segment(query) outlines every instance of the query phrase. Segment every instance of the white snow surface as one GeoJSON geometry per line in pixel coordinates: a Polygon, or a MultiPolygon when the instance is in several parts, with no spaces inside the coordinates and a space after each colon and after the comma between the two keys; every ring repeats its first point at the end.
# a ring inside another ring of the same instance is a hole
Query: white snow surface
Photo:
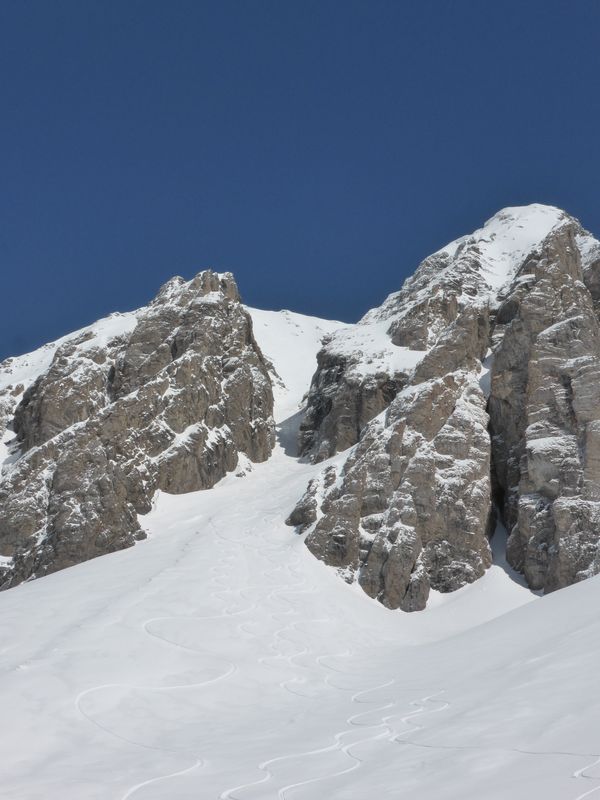
{"type": "Polygon", "coordinates": [[[590,234],[586,232],[577,236],[576,239],[577,246],[581,254],[582,266],[584,270],[600,259],[600,242],[590,234]]]}
{"type": "Polygon", "coordinates": [[[488,220],[483,227],[467,237],[462,237],[439,250],[454,256],[460,245],[475,243],[481,254],[482,274],[494,297],[512,277],[527,255],[542,243],[550,233],[562,224],[567,217],[564,211],[552,206],[537,204],[531,204],[526,206],[504,208],[488,220]]]}
{"type": "MultiPolygon", "coordinates": [[[[519,800],[580,800],[600,793],[600,699],[596,687],[600,663],[599,578],[540,599],[532,595],[500,558],[481,580],[450,595],[436,595],[427,611],[411,614],[388,611],[312,557],[299,537],[282,522],[313,474],[323,468],[300,462],[279,445],[272,458],[241,479],[230,473],[214,490],[178,496],[157,495],[153,512],[141,519],[150,537],[133,547],[0,593],[0,701],[3,712],[0,796],[16,800],[301,800],[389,798],[519,800]]],[[[256,338],[284,382],[275,392],[281,444],[293,439],[298,404],[310,373],[321,334],[338,325],[295,314],[253,311],[256,338]]],[[[502,552],[500,529],[495,548],[502,552]]]]}
{"type": "Polygon", "coordinates": [[[381,372],[391,375],[400,372],[409,374],[424,357],[427,351],[421,350],[412,350],[406,347],[397,346],[392,343],[388,334],[389,320],[378,320],[365,324],[359,324],[343,329],[334,336],[328,346],[337,354],[350,358],[351,368],[349,372],[359,380],[381,372]]]}
{"type": "Polygon", "coordinates": [[[325,320],[285,310],[279,312],[262,310],[246,307],[252,318],[255,338],[262,351],[275,367],[276,373],[272,378],[274,393],[276,422],[280,422],[298,412],[303,395],[309,388],[312,376],[317,367],[316,355],[321,346],[322,338],[339,330],[350,330],[354,327],[341,322],[325,320]]]}

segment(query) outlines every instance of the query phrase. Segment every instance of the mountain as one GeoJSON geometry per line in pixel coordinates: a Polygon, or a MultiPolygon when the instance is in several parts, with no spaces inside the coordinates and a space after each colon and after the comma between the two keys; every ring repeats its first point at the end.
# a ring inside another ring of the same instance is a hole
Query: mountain
{"type": "Polygon", "coordinates": [[[457,240],[425,260],[401,290],[365,316],[352,330],[331,335],[320,352],[299,437],[302,451],[318,463],[340,451],[348,452],[315,477],[288,520],[306,533],[309,550],[387,606],[411,611],[424,608],[431,590],[450,592],[481,577],[491,562],[490,539],[498,523],[509,531],[507,558],[534,590],[554,591],[598,572],[600,531],[600,405],[597,398],[600,375],[600,332],[598,320],[600,244],[569,215],[555,208],[537,205],[503,210],[472,235],[457,240]]]}
{"type": "Polygon", "coordinates": [[[599,645],[597,553],[597,366],[600,245],[569,215],[547,206],[502,210],[479,231],[428,257],[402,288],[355,325],[245,307],[231,275],[204,271],[191,281],[173,278],[143,310],[113,316],[0,366],[1,447],[0,544],[5,589],[0,595],[0,701],[4,714],[0,794],[12,800],[198,800],[308,800],[386,797],[583,800],[600,792],[600,745],[597,741],[599,645]]]}
{"type": "Polygon", "coordinates": [[[251,318],[241,305],[233,277],[206,271],[188,283],[177,277],[164,286],[149,306],[131,314],[109,318],[48,347],[42,353],[3,364],[4,429],[15,435],[0,483],[0,543],[5,587],[128,546],[144,536],[136,515],[149,512],[157,489],[177,493],[210,488],[243,458],[258,462],[269,457],[274,440],[272,390],[267,365],[253,338],[251,318]],[[46,367],[37,377],[28,364],[46,367]]]}

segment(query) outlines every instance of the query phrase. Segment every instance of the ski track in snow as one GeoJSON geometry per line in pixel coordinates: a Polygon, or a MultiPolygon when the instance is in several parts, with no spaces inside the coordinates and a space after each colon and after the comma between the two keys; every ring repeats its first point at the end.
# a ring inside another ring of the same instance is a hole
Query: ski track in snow
{"type": "MultiPolygon", "coordinates": [[[[325,780],[342,776],[361,767],[363,760],[352,752],[361,745],[384,739],[392,741],[398,732],[388,723],[393,715],[384,716],[378,724],[366,724],[359,721],[364,716],[396,707],[394,702],[350,714],[345,721],[347,727],[333,734],[333,743],[309,750],[279,755],[261,762],[256,768],[265,774],[259,779],[224,790],[219,796],[223,800],[243,800],[245,790],[276,780],[275,766],[323,754],[339,752],[350,762],[345,768],[332,770],[320,776],[287,784],[276,790],[278,800],[289,800],[290,792],[325,780]],[[362,726],[371,733],[357,740],[352,738],[362,726]]],[[[256,602],[241,608],[231,604],[231,596],[236,595],[246,601],[245,594],[254,589],[270,588],[264,599],[267,603],[275,599],[289,605],[285,610],[269,611],[271,620],[295,614],[294,605],[287,595],[297,596],[316,591],[291,563],[285,571],[296,579],[296,584],[282,583],[269,586],[263,582],[247,585],[240,589],[226,589],[228,559],[224,557],[219,567],[212,567],[210,599],[216,599],[222,606],[222,613],[209,615],[158,616],[148,619],[142,625],[143,632],[167,645],[209,656],[206,649],[193,648],[152,629],[153,625],[183,620],[201,623],[209,620],[226,619],[247,614],[258,607],[256,602]]],[[[353,652],[349,649],[341,652],[314,654],[305,646],[292,653],[285,654],[278,643],[285,641],[296,644],[284,634],[297,630],[299,626],[332,622],[329,617],[289,621],[272,632],[269,648],[273,655],[262,656],[257,660],[266,668],[278,668],[284,661],[294,671],[291,677],[277,683],[284,690],[296,696],[308,697],[290,685],[302,685],[307,679],[294,670],[304,669],[296,660],[309,654],[321,671],[323,682],[334,691],[349,691],[331,682],[330,674],[346,676],[351,674],[330,664],[326,660],[350,658],[353,652]]],[[[95,693],[115,689],[163,693],[207,687],[231,677],[237,670],[237,665],[230,661],[223,672],[217,676],[200,682],[155,687],[135,684],[103,684],[86,689],[77,696],[74,704],[82,717],[105,733],[133,746],[184,755],[181,751],[147,744],[125,736],[95,719],[84,707],[84,701],[95,693]]],[[[195,759],[188,767],[136,783],[122,795],[121,800],[127,800],[144,788],[189,774],[202,768],[205,762],[201,755],[189,753],[195,759]]],[[[392,686],[395,681],[391,680],[353,692],[350,699],[351,704],[370,704],[374,702],[363,698],[370,693],[392,686]]],[[[231,539],[218,530],[211,518],[208,523],[217,539],[232,547],[249,549],[256,553],[259,548],[248,544],[246,539],[231,539]]],[[[262,572],[263,578],[283,570],[282,565],[270,557],[269,549],[261,549],[261,554],[273,567],[262,572]]],[[[404,725],[417,714],[432,713],[443,709],[428,710],[424,705],[400,719],[404,725]]],[[[254,636],[247,623],[242,622],[236,627],[239,632],[254,636]]],[[[302,766],[299,762],[298,773],[302,774],[302,766]]],[[[424,698],[423,704],[431,698],[424,698]]]]}
{"type": "MultiPolygon", "coordinates": [[[[600,755],[592,762],[588,763],[583,767],[577,770],[573,773],[573,777],[577,779],[594,780],[598,780],[598,778],[586,775],[585,772],[594,767],[600,765],[600,755]]],[[[600,784],[578,795],[572,800],[583,800],[595,794],[600,791],[600,784]]]]}
{"type": "MultiPolygon", "coordinates": [[[[363,726],[359,721],[360,717],[394,707],[396,703],[388,703],[381,707],[355,713],[347,717],[346,725],[356,726],[336,732],[333,736],[333,743],[319,748],[291,753],[270,758],[258,764],[258,770],[264,773],[262,778],[224,790],[220,795],[220,800],[243,800],[244,791],[272,781],[277,777],[271,769],[274,765],[337,751],[347,757],[350,763],[346,768],[305,780],[287,784],[277,790],[277,800],[288,800],[290,791],[328,779],[342,776],[359,768],[363,760],[352,753],[352,749],[368,742],[375,742],[383,738],[391,739],[395,732],[388,724],[389,717],[382,718],[381,723],[364,726],[375,731],[371,734],[358,740],[344,744],[343,738],[357,733],[355,728],[363,726]]],[[[315,664],[329,671],[344,675],[348,673],[325,663],[325,659],[351,657],[353,651],[347,650],[340,653],[314,655],[315,664]]],[[[286,660],[291,667],[296,666],[293,660],[309,653],[305,647],[290,655],[277,652],[272,656],[262,657],[258,660],[267,667],[269,660],[286,660]]],[[[304,620],[286,625],[275,631],[270,647],[275,651],[277,647],[276,640],[284,638],[283,634],[301,624],[323,622],[329,622],[328,617],[317,620],[304,620]]],[[[396,681],[392,680],[354,692],[351,697],[351,703],[355,704],[371,702],[360,698],[370,693],[391,686],[396,681]]],[[[290,689],[289,683],[302,683],[304,679],[297,675],[279,684],[283,688],[299,696],[307,696],[290,689]]],[[[422,707],[401,719],[403,724],[417,713],[426,713],[426,709],[422,707]]],[[[345,691],[331,682],[328,675],[323,675],[324,682],[330,687],[339,691],[345,691]]],[[[248,546],[243,540],[238,540],[237,544],[248,546]]],[[[301,590],[296,588],[291,591],[297,595],[301,590]]],[[[306,590],[314,592],[314,588],[306,590]]]]}
{"type": "MultiPolygon", "coordinates": [[[[220,800],[243,800],[243,794],[245,790],[271,780],[275,777],[270,767],[281,762],[301,759],[325,753],[339,751],[349,758],[352,763],[345,769],[328,773],[318,777],[285,785],[279,789],[277,794],[278,800],[288,800],[288,791],[329,779],[338,777],[353,771],[362,765],[362,760],[350,752],[352,748],[367,742],[373,742],[388,735],[389,729],[384,719],[381,724],[365,726],[371,728],[385,728],[384,733],[374,734],[347,744],[342,743],[343,737],[356,732],[351,728],[339,731],[333,735],[333,743],[313,750],[294,752],[286,755],[274,757],[259,764],[257,768],[265,773],[264,777],[256,781],[244,784],[225,790],[220,796],[220,800]]],[[[357,699],[363,695],[391,685],[393,680],[386,683],[365,689],[353,694],[351,699],[352,703],[368,702],[357,699]]],[[[346,721],[347,725],[361,725],[354,720],[368,713],[374,713],[372,709],[366,712],[359,712],[348,717],[346,721]]],[[[374,711],[382,710],[390,706],[386,705],[374,711]]]]}
{"type": "MultiPolygon", "coordinates": [[[[130,684],[106,684],[92,687],[80,693],[75,700],[75,705],[79,713],[87,720],[105,733],[129,744],[146,749],[179,754],[179,751],[150,745],[130,739],[101,724],[82,708],[82,701],[94,693],[106,690],[124,688],[146,692],[167,692],[207,687],[226,679],[236,672],[237,667],[233,662],[229,662],[226,671],[216,677],[201,682],[167,686],[153,687],[130,684]]],[[[231,612],[225,607],[223,613],[218,615],[174,617],[158,617],[152,618],[143,623],[142,628],[147,635],[172,646],[199,653],[206,652],[189,647],[150,630],[152,623],[178,619],[195,620],[199,621],[229,617],[250,611],[254,605],[240,611],[231,612]]],[[[199,757],[190,767],[146,780],[136,784],[126,791],[120,800],[127,800],[144,787],[188,774],[200,768],[205,761],[199,757]]],[[[218,589],[210,593],[210,597],[218,598],[226,605],[222,595],[231,592],[226,589],[218,589]]],[[[214,573],[212,581],[218,585],[219,578],[214,573]]],[[[209,525],[214,528],[214,524],[209,520],[209,525]]],[[[242,590],[237,592],[242,596],[242,590]]]]}
{"type": "MultiPolygon", "coordinates": [[[[203,621],[229,618],[249,613],[257,607],[257,602],[237,610],[230,610],[225,596],[235,594],[244,599],[244,593],[252,589],[265,589],[265,583],[250,584],[241,589],[234,590],[226,588],[227,572],[225,568],[213,567],[211,581],[216,588],[209,593],[210,599],[216,599],[223,604],[223,611],[219,614],[200,616],[196,615],[152,617],[142,624],[143,632],[168,645],[207,655],[206,649],[201,650],[184,645],[165,635],[152,630],[152,624],[180,620],[203,621]]],[[[237,671],[237,665],[230,661],[225,672],[215,677],[201,682],[157,687],[132,684],[104,684],[86,689],[77,696],[75,703],[77,710],[85,719],[105,733],[131,745],[148,749],[179,754],[179,751],[150,745],[126,737],[99,722],[81,707],[84,699],[97,692],[123,688],[145,692],[167,692],[207,687],[230,677],[237,671]]],[[[292,654],[286,655],[277,648],[277,641],[285,639],[284,634],[302,624],[330,622],[330,618],[324,617],[320,619],[304,619],[284,625],[273,632],[270,646],[274,655],[260,657],[259,662],[268,668],[270,661],[285,661],[293,668],[298,666],[293,660],[309,653],[308,647],[304,647],[292,654]]],[[[271,619],[295,613],[291,602],[284,594],[297,595],[316,592],[315,587],[308,587],[300,572],[289,565],[287,573],[299,579],[293,586],[288,583],[271,586],[265,600],[279,599],[292,606],[284,611],[270,612],[271,619]]],[[[187,768],[151,778],[136,784],[126,791],[120,800],[127,800],[140,790],[151,785],[188,774],[202,767],[204,760],[198,757],[193,764],[187,768]]],[[[341,739],[343,735],[353,731],[343,731],[335,735],[336,745],[309,752],[274,758],[259,765],[259,770],[265,770],[269,764],[335,749],[339,749],[355,762],[351,770],[362,763],[349,753],[350,745],[342,746],[341,739]]],[[[234,540],[222,534],[211,519],[207,521],[217,538],[231,546],[246,548],[256,552],[257,548],[247,544],[244,539],[234,540]]],[[[341,672],[330,666],[322,663],[322,659],[349,656],[351,651],[323,654],[315,657],[315,663],[331,671],[341,672]]],[[[297,696],[307,696],[290,688],[289,683],[303,683],[304,678],[296,674],[278,684],[281,688],[297,696]]],[[[270,779],[272,775],[268,770],[264,779],[222,792],[221,797],[234,799],[236,792],[270,779]]],[[[275,567],[263,572],[264,578],[283,569],[282,565],[269,557],[269,551],[261,550],[262,555],[275,567]]],[[[283,787],[277,795],[285,800],[287,790],[320,780],[320,778],[283,787]]],[[[360,696],[381,687],[377,686],[357,692],[352,696],[352,702],[359,702],[360,696]]],[[[239,623],[238,630],[252,636],[252,632],[247,630],[244,623],[239,623]]],[[[354,724],[353,719],[367,712],[362,712],[347,719],[349,724],[354,724]]],[[[344,770],[324,777],[334,777],[349,770],[344,770]]],[[[364,739],[368,741],[379,736],[364,739]]],[[[327,675],[324,680],[329,683],[327,675]]]]}
{"type": "MultiPolygon", "coordinates": [[[[329,741],[318,747],[274,755],[259,762],[255,767],[262,777],[224,789],[218,796],[220,800],[247,800],[257,788],[264,787],[266,797],[288,800],[303,796],[301,790],[353,773],[362,767],[361,747],[387,743],[430,750],[504,751],[532,756],[568,756],[595,759],[573,773],[575,779],[595,780],[585,772],[600,763],[600,756],[590,753],[530,751],[524,749],[450,744],[429,744],[412,738],[424,727],[416,721],[446,711],[451,702],[438,698],[445,693],[443,689],[409,702],[414,709],[405,714],[392,696],[385,701],[368,698],[371,694],[395,687],[395,677],[353,691],[336,683],[336,677],[353,677],[351,662],[355,652],[350,648],[342,651],[317,653],[293,638],[305,626],[333,623],[329,616],[295,619],[299,599],[316,591],[299,569],[297,560],[281,561],[281,547],[273,547],[261,538],[251,544],[250,530],[241,538],[226,536],[210,518],[207,525],[220,545],[218,565],[211,567],[209,599],[220,606],[219,614],[154,616],[141,623],[143,634],[163,644],[217,660],[208,647],[197,648],[181,642],[168,633],[169,623],[184,621],[201,625],[209,621],[241,619],[234,629],[250,641],[259,635],[251,629],[265,620],[243,619],[258,609],[266,612],[269,621],[276,626],[270,636],[269,653],[257,659],[263,668],[278,670],[285,665],[292,674],[276,683],[281,689],[296,697],[311,699],[301,689],[309,682],[315,684],[309,670],[319,670],[319,681],[331,691],[350,693],[349,705],[369,705],[366,710],[354,711],[346,717],[344,727],[330,735],[329,741]],[[230,571],[243,550],[259,555],[264,565],[260,580],[246,583],[240,588],[229,588],[230,571]],[[300,780],[284,780],[291,767],[301,777],[309,760],[331,755],[330,770],[325,765],[319,774],[300,780]],[[262,598],[252,600],[252,592],[263,592],[262,598]],[[349,661],[347,670],[335,662],[349,661]],[[340,755],[347,762],[339,765],[340,755]],[[304,657],[310,664],[300,663],[304,657]]],[[[105,725],[86,709],[86,700],[97,693],[121,690],[166,694],[207,687],[231,679],[239,669],[235,662],[221,659],[223,668],[219,674],[201,681],[162,686],[110,683],[91,687],[77,694],[75,705],[81,716],[104,733],[128,745],[188,758],[191,763],[184,768],[138,781],[121,795],[120,800],[128,800],[149,787],[165,783],[165,796],[171,796],[168,782],[202,770],[206,762],[202,754],[149,744],[124,735],[112,725],[105,725]]],[[[600,791],[600,786],[594,786],[571,800],[582,800],[600,791]]],[[[269,516],[262,521],[268,528],[269,516]]]]}

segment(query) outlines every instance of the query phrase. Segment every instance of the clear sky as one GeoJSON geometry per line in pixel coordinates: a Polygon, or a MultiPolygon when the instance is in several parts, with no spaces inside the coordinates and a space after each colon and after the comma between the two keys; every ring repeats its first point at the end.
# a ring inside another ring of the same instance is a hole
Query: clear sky
{"type": "Polygon", "coordinates": [[[500,207],[537,201],[559,205],[577,216],[587,228],[600,235],[600,3],[596,0],[435,0],[363,0],[211,0],[0,0],[0,268],[1,274],[0,357],[27,350],[115,310],[127,310],[146,303],[173,273],[190,277],[204,267],[234,271],[246,302],[265,308],[286,308],[351,321],[396,289],[424,256],[452,239],[475,228],[500,207]]]}

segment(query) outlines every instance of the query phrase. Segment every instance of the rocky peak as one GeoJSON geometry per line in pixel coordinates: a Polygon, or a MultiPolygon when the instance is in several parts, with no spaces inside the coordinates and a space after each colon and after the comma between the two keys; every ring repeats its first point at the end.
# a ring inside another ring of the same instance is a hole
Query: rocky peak
{"type": "Polygon", "coordinates": [[[217,273],[211,270],[204,270],[196,275],[192,280],[186,282],[181,276],[175,276],[163,285],[150,305],[155,306],[162,306],[167,303],[174,303],[178,305],[189,303],[196,298],[205,298],[209,295],[215,295],[215,300],[223,299],[235,302],[241,302],[240,294],[234,277],[231,272],[217,273]]]}
{"type": "Polygon", "coordinates": [[[600,424],[598,305],[600,245],[575,219],[556,208],[539,205],[501,210],[473,235],[462,237],[426,259],[400,290],[366,315],[352,330],[332,337],[321,351],[300,436],[302,451],[318,461],[352,447],[311,484],[289,520],[308,532],[307,547],[386,605],[412,610],[424,607],[430,590],[450,591],[481,576],[490,563],[489,535],[494,531],[495,502],[509,531],[508,558],[534,588],[550,591],[600,570],[600,476],[596,440],[600,424]]]}
{"type": "MultiPolygon", "coordinates": [[[[241,455],[255,462],[268,458],[273,444],[272,390],[264,360],[253,335],[251,317],[243,307],[233,275],[203,271],[189,282],[177,277],[168,282],[149,305],[126,317],[127,325],[103,321],[58,343],[46,368],[42,368],[29,387],[16,394],[9,387],[3,392],[4,426],[16,434],[0,478],[0,544],[5,586],[129,545],[144,535],[136,515],[148,512],[156,489],[176,493],[208,488],[236,466],[241,455]]],[[[5,366],[8,373],[18,371],[19,363],[5,366]]]]}
{"type": "Polygon", "coordinates": [[[469,236],[461,237],[425,259],[400,290],[388,296],[381,306],[368,312],[351,331],[338,331],[325,344],[318,357],[319,366],[309,393],[307,411],[301,428],[300,451],[318,462],[356,443],[365,424],[387,407],[397,392],[406,385],[412,371],[430,349],[447,336],[447,330],[466,309],[479,309],[483,316],[497,308],[499,300],[528,255],[554,231],[571,224],[584,236],[584,232],[576,222],[564,212],[553,207],[535,204],[520,208],[506,208],[496,214],[480,229],[469,236]]]}

